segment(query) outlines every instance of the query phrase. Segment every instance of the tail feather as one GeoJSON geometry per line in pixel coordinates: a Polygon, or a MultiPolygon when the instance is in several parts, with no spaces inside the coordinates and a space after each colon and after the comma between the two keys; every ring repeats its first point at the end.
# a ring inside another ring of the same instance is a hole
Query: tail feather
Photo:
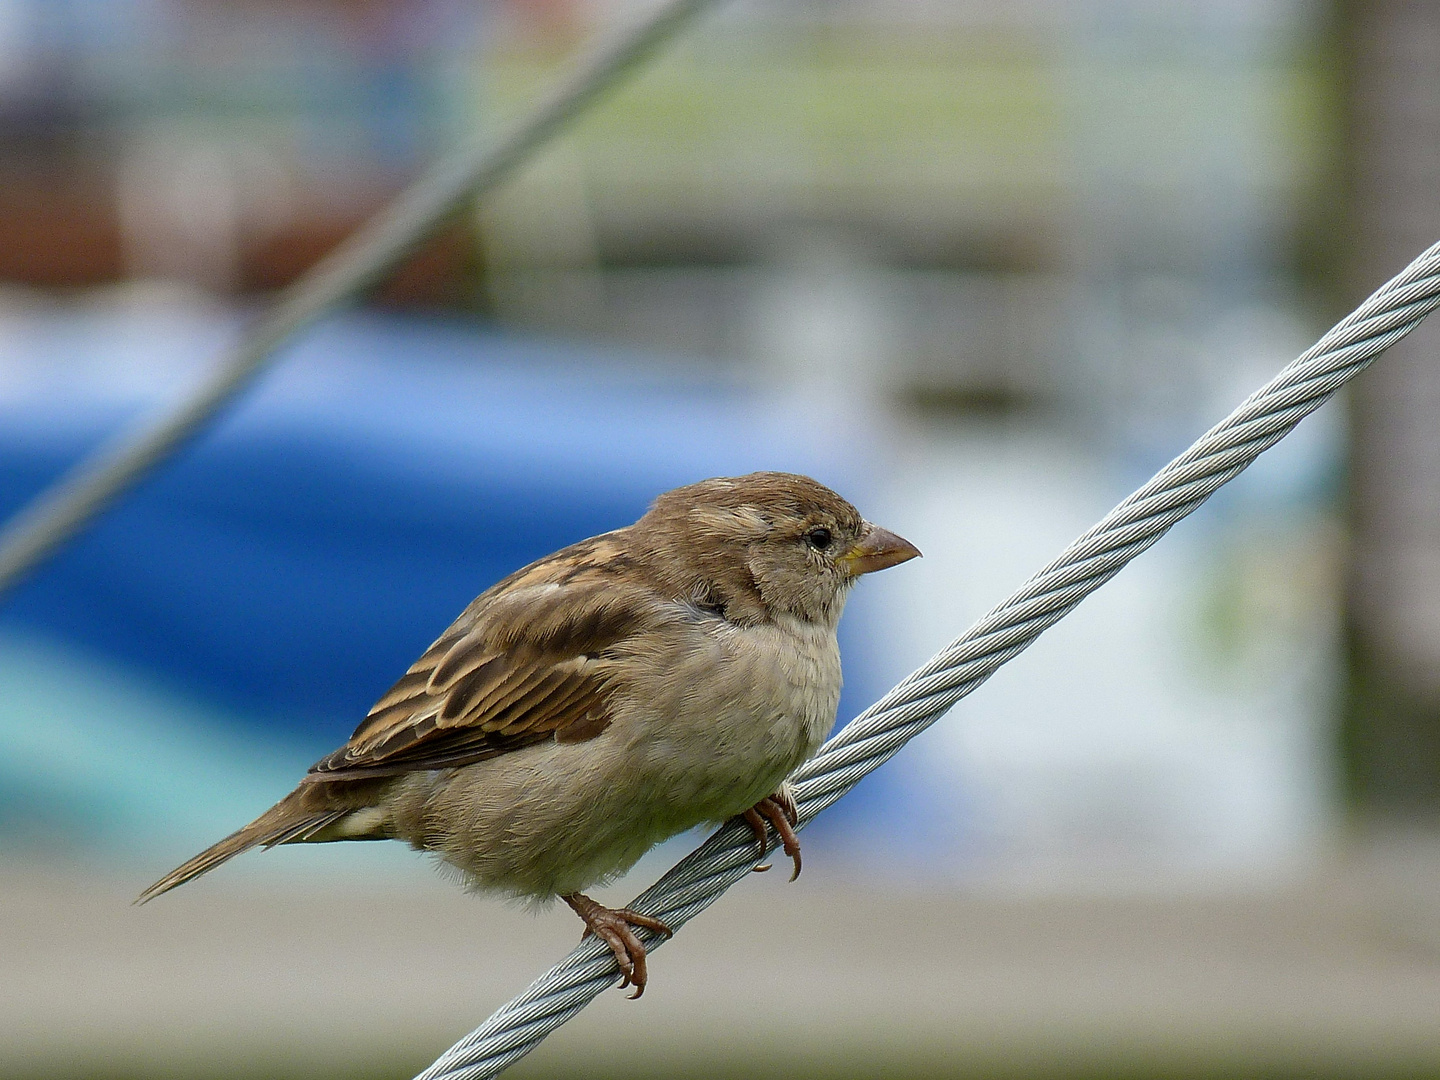
{"type": "Polygon", "coordinates": [[[141,893],[136,902],[142,904],[203,874],[238,854],[259,845],[266,847],[303,840],[348,814],[350,810],[315,805],[311,789],[302,789],[289,795],[254,821],[182,864],[141,893]]]}
{"type": "Polygon", "coordinates": [[[319,813],[303,818],[269,838],[259,841],[266,849],[278,845],[315,839],[318,833],[351,813],[347,808],[319,813]]]}

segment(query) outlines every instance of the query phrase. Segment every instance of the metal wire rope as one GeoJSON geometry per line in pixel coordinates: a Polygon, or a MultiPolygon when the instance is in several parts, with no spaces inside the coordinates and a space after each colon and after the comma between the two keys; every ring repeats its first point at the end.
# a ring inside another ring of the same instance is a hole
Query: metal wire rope
{"type": "Polygon", "coordinates": [[[718,0],[669,0],[640,23],[604,41],[527,115],[498,139],[462,149],[425,174],[359,230],[287,288],[222,357],[215,370],[184,402],[100,449],[27,504],[0,528],[0,594],[8,589],[151,469],[192,437],[267,366],[287,340],[376,283],[475,197],[495,187],[658,47],[718,0]]]}
{"type": "MultiPolygon", "coordinates": [[[[843,728],[792,778],[801,828],[993,674],[1247,466],[1440,305],[1440,243],[1423,254],[1113,510],[1006,600],[843,728]]],[[[590,938],[433,1063],[416,1080],[482,1080],[499,1074],[619,979],[619,970],[607,945],[590,938]]],[[[684,858],[630,905],[634,910],[661,919],[676,931],[749,872],[758,851],[749,826],[732,821],[684,858]]],[[[664,941],[642,930],[652,950],[664,941]]]]}

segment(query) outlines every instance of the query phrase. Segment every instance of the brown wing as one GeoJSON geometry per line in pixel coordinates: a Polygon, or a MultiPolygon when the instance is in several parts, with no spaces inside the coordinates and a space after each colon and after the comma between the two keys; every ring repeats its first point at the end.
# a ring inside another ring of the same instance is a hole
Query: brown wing
{"type": "Polygon", "coordinates": [[[307,782],[361,779],[470,764],[548,739],[571,743],[595,737],[609,725],[608,699],[615,686],[614,647],[654,624],[658,607],[652,594],[617,572],[613,562],[594,557],[609,550],[599,537],[531,566],[482,594],[377,703],[344,746],[311,767],[307,782]]]}

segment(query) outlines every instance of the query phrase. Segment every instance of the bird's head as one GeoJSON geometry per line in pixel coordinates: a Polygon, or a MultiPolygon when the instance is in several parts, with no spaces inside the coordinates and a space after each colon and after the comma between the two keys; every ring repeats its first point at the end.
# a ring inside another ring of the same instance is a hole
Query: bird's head
{"type": "Polygon", "coordinates": [[[921,553],[905,539],[866,521],[848,501],[815,480],[794,473],[758,472],[735,478],[715,478],[663,493],[634,528],[648,559],[672,590],[707,608],[722,610],[729,620],[747,624],[771,621],[781,614],[831,627],[838,621],[848,590],[859,576],[915,558],[921,553]]]}

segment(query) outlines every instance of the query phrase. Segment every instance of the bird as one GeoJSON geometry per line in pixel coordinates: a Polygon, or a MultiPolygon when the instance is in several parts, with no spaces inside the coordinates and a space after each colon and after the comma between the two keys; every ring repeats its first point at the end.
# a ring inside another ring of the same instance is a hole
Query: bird
{"type": "Polygon", "coordinates": [[[344,745],[312,765],[297,787],[264,814],[162,877],[137,898],[142,904],[257,846],[398,838],[457,869],[469,888],[542,904],[560,897],[610,948],[634,998],[647,986],[646,947],[635,929],[669,937],[665,923],[626,908],[608,909],[584,893],[625,873],[653,845],[700,824],[742,818],[753,830],[763,858],[772,827],[798,877],[801,865],[796,809],[786,778],[817,751],[835,721],[842,680],[836,625],[856,579],[921,555],[911,542],[864,519],[851,503],[812,478],[780,471],[701,481],[662,493],[635,523],[573,544],[518,570],[481,593],[371,709],[344,745]]]}

